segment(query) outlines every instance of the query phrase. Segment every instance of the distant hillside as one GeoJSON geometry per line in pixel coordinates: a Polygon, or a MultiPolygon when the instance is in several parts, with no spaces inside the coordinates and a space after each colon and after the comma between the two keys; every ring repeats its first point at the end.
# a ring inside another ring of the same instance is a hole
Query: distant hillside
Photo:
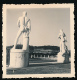
{"type": "MultiPolygon", "coordinates": [[[[57,46],[33,46],[29,45],[29,49],[31,50],[38,49],[42,49],[47,50],[48,49],[53,50],[57,50],[61,49],[57,46]]],[[[19,43],[16,47],[16,49],[22,49],[22,45],[20,44],[19,43]]],[[[5,47],[11,49],[13,46],[14,45],[10,46],[7,46],[5,47]]]]}
{"type": "Polygon", "coordinates": [[[57,46],[34,46],[34,49],[49,49],[54,50],[58,50],[61,49],[57,46]]]}
{"type": "MultiPolygon", "coordinates": [[[[57,55],[57,54],[60,50],[58,46],[33,46],[29,45],[29,50],[30,54],[48,54],[57,55]]],[[[18,44],[16,47],[16,49],[22,49],[22,45],[18,44]]],[[[12,46],[7,46],[6,48],[8,51],[8,53],[10,49],[13,48],[13,44],[12,46]]]]}

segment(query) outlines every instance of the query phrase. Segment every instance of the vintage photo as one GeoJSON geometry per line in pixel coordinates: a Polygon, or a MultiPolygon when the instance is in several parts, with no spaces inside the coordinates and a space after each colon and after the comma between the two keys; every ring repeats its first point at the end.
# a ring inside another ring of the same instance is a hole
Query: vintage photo
{"type": "Polygon", "coordinates": [[[3,74],[3,78],[24,78],[35,77],[39,78],[50,77],[75,77],[75,68],[74,59],[75,55],[74,48],[74,13],[73,15],[74,9],[74,4],[43,4],[45,5],[39,4],[28,4],[22,5],[24,4],[19,5],[11,4],[3,4],[3,9],[2,13],[3,21],[3,28],[2,32],[3,40],[3,55],[2,53],[3,58],[2,62],[3,68],[2,66],[3,74]]]}

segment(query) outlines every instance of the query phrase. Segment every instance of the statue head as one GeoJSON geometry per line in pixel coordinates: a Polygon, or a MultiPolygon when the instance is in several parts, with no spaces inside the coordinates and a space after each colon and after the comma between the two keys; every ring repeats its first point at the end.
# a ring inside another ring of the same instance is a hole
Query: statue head
{"type": "Polygon", "coordinates": [[[25,10],[23,13],[23,16],[27,16],[27,12],[25,10]]]}

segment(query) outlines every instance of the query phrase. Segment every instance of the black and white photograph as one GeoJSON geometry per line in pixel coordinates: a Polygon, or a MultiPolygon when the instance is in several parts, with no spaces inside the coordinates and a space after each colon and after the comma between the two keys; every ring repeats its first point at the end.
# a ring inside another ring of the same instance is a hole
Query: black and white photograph
{"type": "Polygon", "coordinates": [[[75,77],[75,69],[74,58],[75,54],[74,47],[74,4],[43,4],[45,5],[39,4],[24,4],[26,5],[21,4],[17,5],[13,4],[3,4],[3,10],[2,14],[3,22],[3,30],[2,34],[3,38],[3,58],[2,62],[3,68],[2,66],[3,72],[3,78],[22,78],[35,77],[39,78],[50,77],[75,77]]]}

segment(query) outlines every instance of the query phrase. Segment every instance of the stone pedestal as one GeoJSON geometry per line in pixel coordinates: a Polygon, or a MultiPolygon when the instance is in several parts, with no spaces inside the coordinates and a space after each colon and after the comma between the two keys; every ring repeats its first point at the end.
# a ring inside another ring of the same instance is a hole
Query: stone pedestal
{"type": "Polygon", "coordinates": [[[66,52],[65,57],[64,63],[69,63],[70,62],[69,59],[69,53],[68,55],[66,52]]]}
{"type": "Polygon", "coordinates": [[[57,56],[57,62],[60,63],[64,63],[64,59],[65,59],[62,55],[64,54],[60,52],[59,52],[57,56]]]}
{"type": "Polygon", "coordinates": [[[9,67],[17,68],[21,68],[26,67],[29,65],[29,51],[20,49],[12,49],[10,52],[10,66],[9,67]]]}
{"type": "Polygon", "coordinates": [[[64,54],[60,52],[59,52],[57,56],[57,62],[60,63],[69,63],[69,54],[68,53],[64,53],[64,54]]]}

